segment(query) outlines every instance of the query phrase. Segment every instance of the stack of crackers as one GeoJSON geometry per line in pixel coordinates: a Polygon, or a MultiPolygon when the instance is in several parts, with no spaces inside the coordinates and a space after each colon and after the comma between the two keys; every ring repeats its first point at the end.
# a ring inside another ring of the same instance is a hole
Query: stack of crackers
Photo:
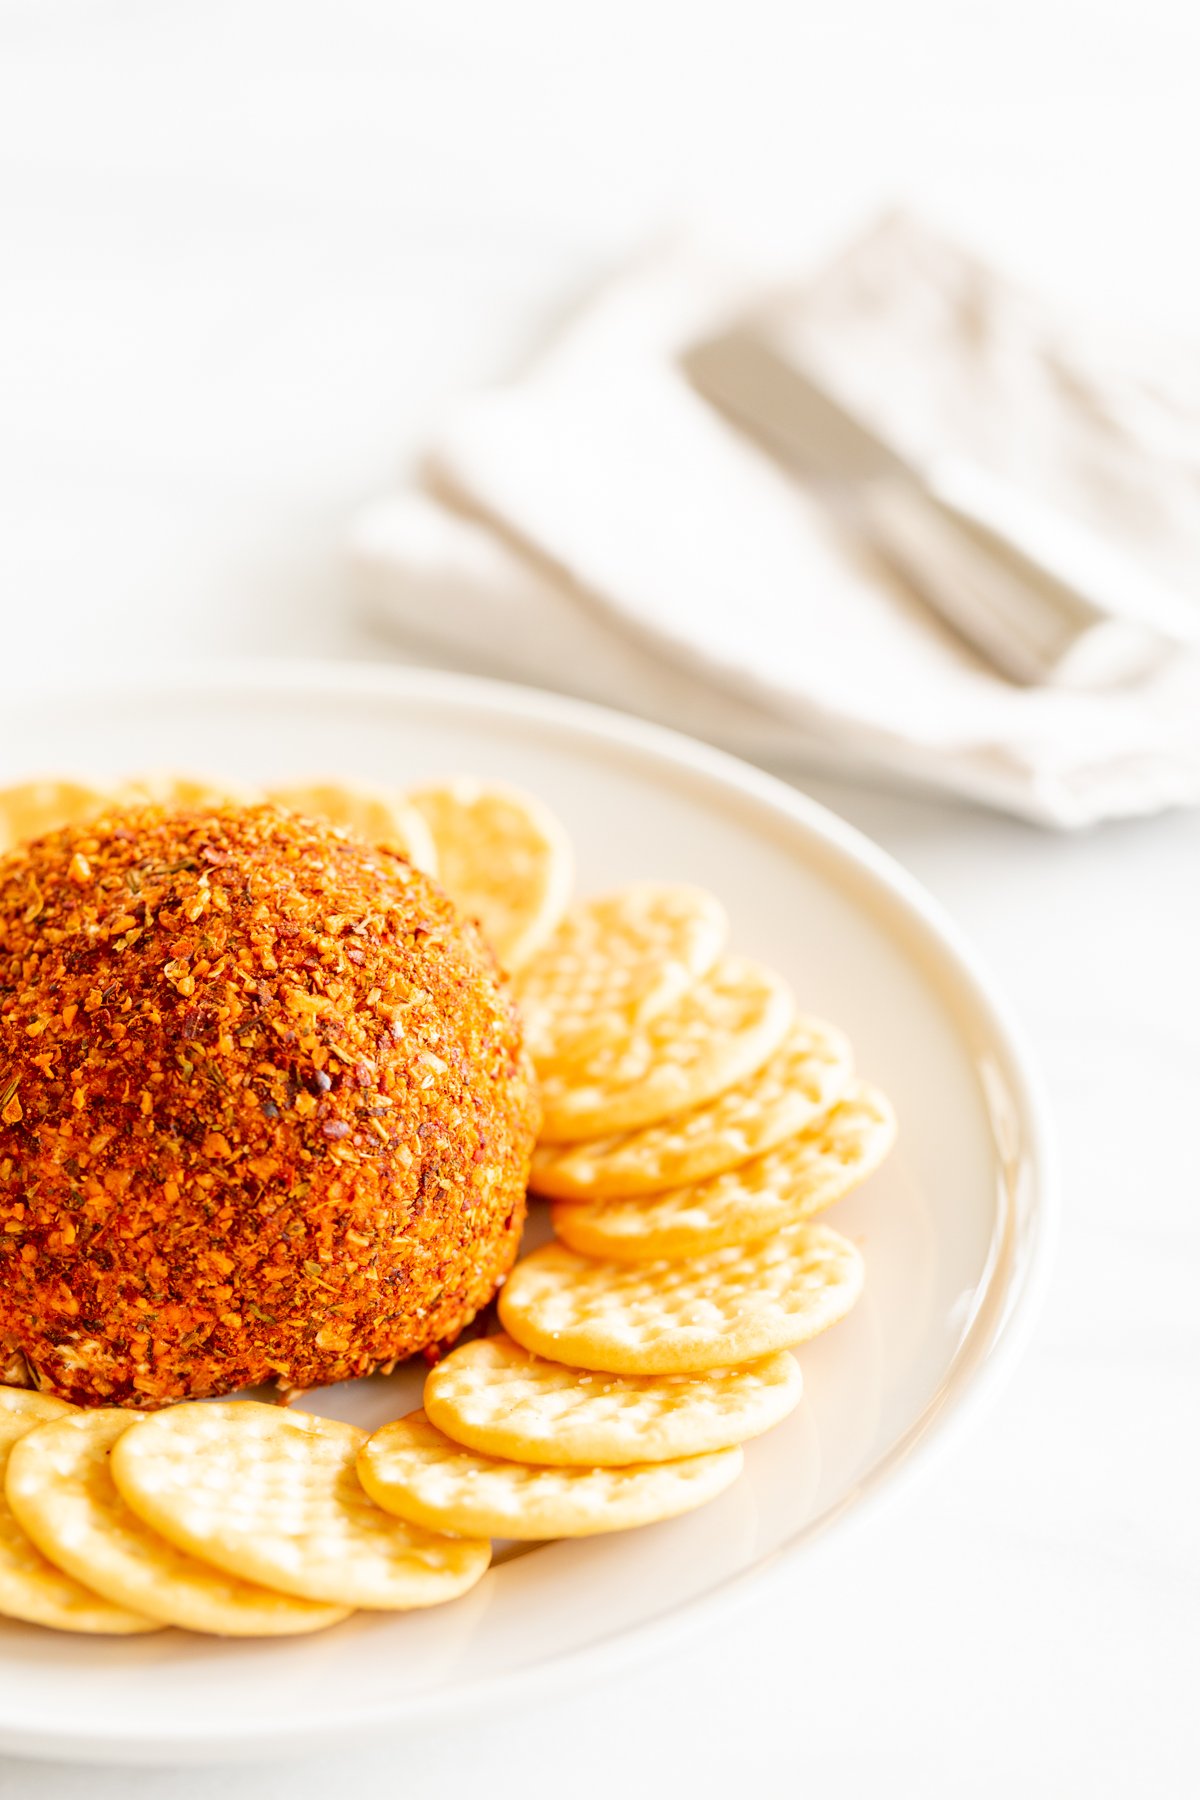
{"type": "MultiPolygon", "coordinates": [[[[573,866],[566,832],[536,799],[469,778],[407,792],[319,783],[269,796],[401,848],[481,924],[511,980],[543,1091],[544,1122],[530,1189],[549,1200],[554,1240],[519,1260],[498,1300],[503,1334],[463,1342],[428,1373],[422,1410],[375,1431],[249,1400],[181,1404],[146,1417],[111,1409],[85,1412],[29,1390],[0,1388],[0,1612],[69,1630],[129,1634],[173,1625],[231,1636],[320,1630],[356,1608],[401,1610],[453,1599],[481,1579],[496,1540],[545,1539],[624,1529],[681,1514],[722,1492],[742,1471],[742,1444],[780,1422],[801,1400],[801,1370],[789,1351],[845,1317],[863,1287],[863,1262],[853,1243],[813,1218],[873,1172],[894,1142],[895,1121],[886,1097],[855,1074],[850,1043],[834,1026],[800,1014],[781,976],[728,948],[729,922],[715,897],[689,886],[645,882],[569,906],[573,866]]],[[[65,823],[51,783],[0,794],[0,838],[65,823]]],[[[187,805],[230,796],[227,787],[175,779],[124,791],[187,805]]],[[[90,805],[88,788],[73,787],[67,817],[90,805]]]]}

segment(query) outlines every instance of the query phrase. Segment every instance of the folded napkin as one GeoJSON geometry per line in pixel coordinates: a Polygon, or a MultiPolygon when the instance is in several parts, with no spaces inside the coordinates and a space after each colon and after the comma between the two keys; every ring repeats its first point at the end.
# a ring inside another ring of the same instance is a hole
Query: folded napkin
{"type": "MultiPolygon", "coordinates": [[[[371,613],[428,655],[606,701],[677,726],[787,772],[813,764],[939,787],[1062,828],[1200,801],[1200,658],[1183,653],[1142,682],[1099,693],[1015,686],[982,661],[821,502],[693,388],[680,354],[755,298],[745,277],[678,249],[649,259],[608,286],[513,383],[462,403],[437,431],[416,486],[370,508],[355,526],[352,549],[361,594],[371,613]]],[[[956,248],[912,220],[888,219],[788,304],[810,365],[901,445],[923,455],[952,452],[1037,489],[1200,603],[1200,383],[1190,399],[1179,380],[1136,376],[956,248]]]]}

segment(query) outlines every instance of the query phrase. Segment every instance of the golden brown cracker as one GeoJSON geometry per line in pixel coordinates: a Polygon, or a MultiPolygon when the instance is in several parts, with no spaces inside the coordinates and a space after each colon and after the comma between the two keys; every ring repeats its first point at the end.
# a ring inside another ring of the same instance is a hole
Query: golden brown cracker
{"type": "Polygon", "coordinates": [[[885,1095],[865,1082],[856,1082],[847,1096],[823,1119],[777,1148],[712,1178],[636,1199],[590,1204],[556,1203],[551,1210],[554,1229],[562,1241],[581,1253],[631,1262],[695,1257],[730,1244],[753,1242],[811,1217],[842,1198],[879,1167],[895,1139],[895,1115],[885,1095]]]}
{"type": "Polygon", "coordinates": [[[542,1138],[550,1142],[564,1142],[632,1131],[705,1104],[761,1067],[782,1044],[794,1016],[794,1002],[783,978],[748,958],[727,955],[672,1008],[565,1067],[540,1070],[543,1111],[542,1138]]]}
{"type": "Polygon", "coordinates": [[[838,1322],[848,1312],[862,1289],[863,1267],[859,1252],[843,1237],[822,1225],[799,1225],[767,1241],[727,1247],[690,1260],[631,1264],[583,1257],[559,1242],[546,1245],[519,1261],[500,1295],[499,1310],[502,1326],[515,1341],[538,1354],[579,1368],[638,1374],[686,1373],[738,1364],[805,1341],[838,1322]]]}
{"type": "Polygon", "coordinates": [[[527,1044],[539,1068],[549,1068],[627,1035],[631,1030],[671,1006],[714,966],[728,936],[728,920],[719,902],[705,891],[684,885],[648,881],[629,884],[611,892],[579,901],[569,910],[546,945],[519,971],[514,988],[525,1024],[527,1044]]]}
{"type": "Polygon", "coordinates": [[[346,1618],[349,1608],[295,1598],[226,1573],[182,1551],[148,1527],[128,1506],[113,1483],[109,1464],[112,1446],[128,1430],[138,1430],[142,1421],[125,1410],[103,1409],[71,1413],[22,1439],[13,1449],[8,1478],[10,1503],[21,1525],[45,1556],[113,1604],[161,1622],[204,1633],[228,1636],[281,1636],[317,1631],[346,1618]]]}
{"type": "Polygon", "coordinates": [[[379,1505],[426,1529],[532,1540],[592,1535],[653,1523],[694,1509],[727,1488],[742,1471],[742,1451],[738,1446],[679,1460],[614,1467],[536,1467],[480,1455],[451,1441],[419,1411],[376,1432],[359,1453],[359,1477],[379,1505]]]}
{"type": "Polygon", "coordinates": [[[347,1423],[253,1402],[186,1403],[153,1415],[117,1440],[112,1454],[112,1475],[126,1502],[151,1528],[188,1553],[241,1578],[308,1599],[371,1609],[403,1610],[437,1604],[463,1593],[482,1577],[490,1560],[489,1543],[445,1538],[399,1522],[370,1502],[355,1474],[355,1457],[367,1434],[347,1423]]]}
{"type": "Polygon", "coordinates": [[[477,920],[501,967],[510,972],[520,969],[549,939],[565,914],[573,879],[573,856],[569,839],[562,825],[543,803],[518,789],[463,776],[408,791],[407,799],[425,821],[435,846],[439,882],[464,916],[477,920]]]}
{"type": "Polygon", "coordinates": [[[548,1197],[573,1201],[607,1201],[642,1195],[701,1181],[747,1162],[809,1127],[838,1100],[852,1080],[852,1048],[843,1033],[821,1021],[804,1017],[796,1019],[782,1045],[761,1067],[708,1102],[632,1132],[565,1145],[541,1143],[535,1152],[530,1180],[532,1190],[548,1197]]]}
{"type": "Polygon", "coordinates": [[[739,1367],[710,1370],[698,1375],[632,1376],[576,1370],[525,1351],[505,1335],[463,1343],[432,1369],[425,1382],[424,1409],[431,1422],[450,1439],[487,1456],[538,1465],[611,1466],[664,1461],[720,1450],[763,1433],[788,1415],[801,1398],[801,1374],[795,1359],[785,1350],[739,1367]]]}

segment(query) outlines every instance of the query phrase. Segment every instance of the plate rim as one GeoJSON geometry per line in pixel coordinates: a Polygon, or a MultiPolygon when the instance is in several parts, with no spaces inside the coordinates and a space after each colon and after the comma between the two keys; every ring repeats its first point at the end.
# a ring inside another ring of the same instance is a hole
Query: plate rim
{"type": "Polygon", "coordinates": [[[950,1450],[998,1397],[1026,1348],[1047,1288],[1059,1226],[1057,1159],[1041,1075],[1023,1032],[985,962],[947,911],[889,852],[802,789],[729,753],[672,729],[591,702],[497,679],[419,666],[239,657],[81,676],[0,682],[20,702],[68,703],[71,697],[119,702],[123,696],[214,698],[225,692],[406,700],[486,713],[622,747],[781,818],[884,916],[903,925],[905,935],[985,1028],[983,1039],[999,1057],[1026,1154],[1013,1182],[998,1195],[998,1225],[974,1311],[938,1388],[906,1431],[853,1490],[746,1569],[634,1626],[620,1627],[570,1652],[454,1686],[341,1707],[335,1714],[295,1721],[285,1732],[272,1722],[189,1733],[97,1729],[93,1724],[73,1736],[65,1719],[53,1737],[0,1717],[0,1751],[20,1757],[153,1763],[279,1756],[333,1744],[350,1732],[375,1733],[509,1705],[534,1683],[543,1698],[665,1650],[702,1617],[710,1624],[753,1600],[761,1584],[819,1540],[871,1522],[950,1450]]]}

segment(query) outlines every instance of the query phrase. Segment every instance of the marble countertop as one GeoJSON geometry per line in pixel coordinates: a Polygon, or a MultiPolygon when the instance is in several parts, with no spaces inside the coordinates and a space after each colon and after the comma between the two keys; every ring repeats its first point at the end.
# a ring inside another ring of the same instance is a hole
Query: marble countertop
{"type": "MultiPolygon", "coordinates": [[[[340,544],[352,507],[391,480],[444,396],[503,369],[607,262],[672,219],[688,219],[767,258],[802,260],[896,192],[932,208],[1076,297],[1100,291],[1137,325],[1168,329],[1195,319],[1200,283],[1187,207],[1200,144],[1192,92],[1200,23],[1193,8],[1156,0],[1130,10],[1028,0],[986,16],[942,0],[849,0],[819,17],[767,0],[697,7],[665,0],[611,0],[603,9],[477,1],[174,0],[0,0],[0,685],[52,663],[68,671],[213,654],[385,656],[392,652],[349,611],[340,544]]],[[[1045,1313],[1014,1381],[968,1442],[871,1528],[819,1545],[722,1629],[608,1684],[458,1731],[441,1728],[287,1765],[174,1772],[0,1763],[2,1800],[246,1800],[476,1790],[497,1797],[729,1793],[940,1796],[1184,1795],[1196,1782],[1195,1676],[1200,1636],[1197,1123],[1200,1088],[1200,816],[1183,814],[1066,839],[955,806],[819,780],[810,790],[878,839],[947,905],[993,966],[1040,1056],[1060,1137],[1064,1200],[1060,1253],[1045,1313]]]]}

